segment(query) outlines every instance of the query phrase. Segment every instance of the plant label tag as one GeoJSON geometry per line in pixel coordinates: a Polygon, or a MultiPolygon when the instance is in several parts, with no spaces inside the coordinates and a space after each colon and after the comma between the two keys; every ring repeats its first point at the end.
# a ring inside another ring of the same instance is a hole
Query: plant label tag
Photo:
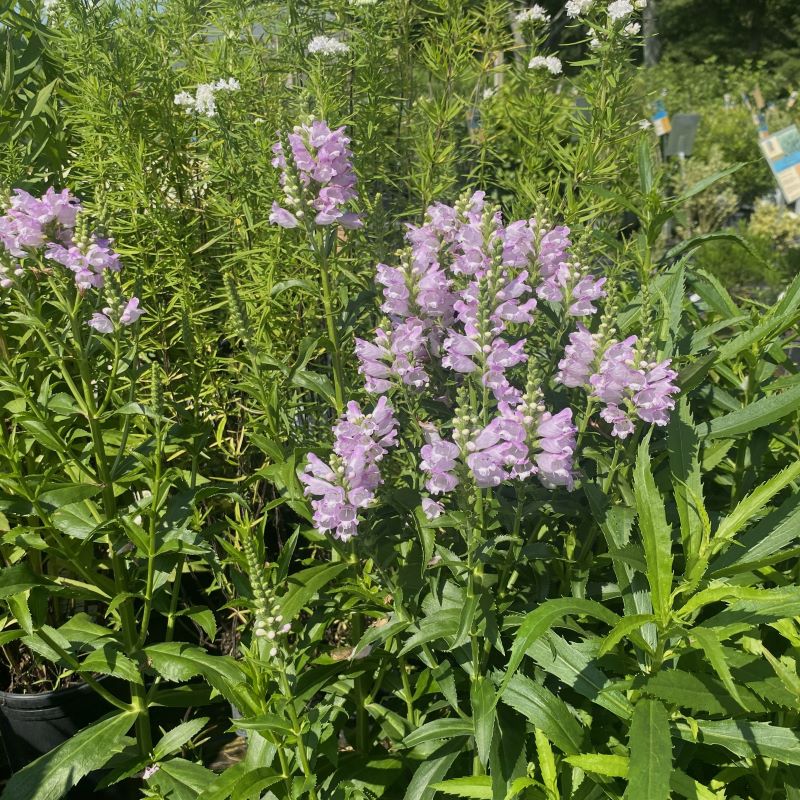
{"type": "Polygon", "coordinates": [[[672,120],[672,129],[665,141],[664,156],[691,156],[700,120],[700,114],[676,114],[672,120]]]}
{"type": "Polygon", "coordinates": [[[770,136],[763,138],[759,143],[762,151],[788,204],[800,200],[800,131],[796,125],[792,125],[770,136]]]}

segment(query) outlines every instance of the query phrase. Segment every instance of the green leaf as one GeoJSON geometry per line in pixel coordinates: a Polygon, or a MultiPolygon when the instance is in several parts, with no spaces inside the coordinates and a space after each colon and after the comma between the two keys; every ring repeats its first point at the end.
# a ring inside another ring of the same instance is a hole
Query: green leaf
{"type": "Polygon", "coordinates": [[[416,769],[404,795],[402,800],[431,800],[435,792],[431,785],[443,779],[458,756],[463,752],[465,740],[456,738],[447,742],[427,757],[416,769]]]}
{"type": "Polygon", "coordinates": [[[167,680],[175,682],[185,682],[199,675],[228,699],[235,702],[236,698],[235,689],[245,681],[245,675],[234,659],[224,655],[212,656],[199,647],[181,642],[164,642],[149,646],[143,650],[156,671],[167,680]]]}
{"type": "Polygon", "coordinates": [[[759,399],[739,410],[698,425],[697,430],[701,437],[713,439],[718,438],[733,438],[767,426],[791,414],[797,414],[800,409],[800,384],[791,389],[759,399]]]}
{"type": "Polygon", "coordinates": [[[702,179],[691,186],[674,200],[676,206],[682,205],[688,200],[709,188],[715,183],[723,178],[733,174],[747,165],[743,162],[738,162],[728,167],[702,179]]]}
{"type": "MultiPolygon", "coordinates": [[[[728,636],[754,625],[770,623],[800,615],[800,587],[788,586],[774,589],[763,590],[760,598],[747,597],[732,604],[709,619],[702,620],[701,626],[709,628],[730,628],[725,632],[728,636]],[[729,630],[732,625],[736,630],[729,630]]],[[[694,631],[701,627],[695,626],[694,631]]]]}
{"type": "Polygon", "coordinates": [[[33,572],[27,561],[13,566],[0,569],[0,598],[6,598],[10,596],[19,594],[29,589],[39,586],[53,586],[52,581],[33,572]]]}
{"type": "Polygon", "coordinates": [[[214,778],[214,774],[200,765],[181,758],[176,758],[161,763],[158,770],[148,779],[147,784],[158,788],[164,797],[168,797],[172,800],[195,800],[214,778]]]}
{"type": "Polygon", "coordinates": [[[663,669],[646,680],[642,687],[642,691],[664,702],[677,707],[689,709],[694,712],[704,712],[712,714],[730,714],[738,712],[738,708],[718,681],[711,676],[703,673],[688,672],[678,669],[663,669]]]}
{"type": "Polygon", "coordinates": [[[0,800],[57,800],[89,773],[104,766],[115,754],[121,752],[127,743],[125,736],[134,723],[136,716],[134,712],[125,712],[107,718],[80,731],[65,742],[39,758],[11,777],[0,800]]]}
{"type": "Polygon", "coordinates": [[[672,247],[663,257],[662,261],[669,262],[681,257],[687,256],[707,243],[717,241],[729,241],[739,245],[752,256],[762,263],[763,260],[749,242],[739,234],[728,231],[719,231],[710,233],[693,236],[672,247]]]}
{"type": "Polygon", "coordinates": [[[81,671],[110,675],[135,684],[142,685],[142,677],[136,663],[126,655],[115,648],[114,644],[108,643],[88,654],[81,664],[81,671]]]}
{"type": "Polygon", "coordinates": [[[685,572],[689,574],[695,560],[699,555],[703,532],[705,510],[701,508],[703,501],[703,491],[699,458],[699,443],[687,398],[683,396],[678,405],[677,413],[673,413],[669,424],[668,447],[671,473],[673,478],[673,492],[680,519],[680,527],[682,543],[687,564],[685,572]]]}
{"type": "Polygon", "coordinates": [[[475,741],[479,759],[484,766],[488,763],[495,722],[495,715],[496,699],[494,687],[490,680],[482,676],[478,676],[471,684],[471,702],[473,717],[475,741]]]}
{"type": "Polygon", "coordinates": [[[557,598],[547,600],[536,609],[525,616],[515,637],[506,673],[498,693],[502,695],[506,687],[521,663],[524,656],[531,645],[559,621],[568,616],[592,616],[610,625],[615,625],[619,619],[618,615],[596,601],[578,598],[557,598]]]}
{"type": "Polygon", "coordinates": [[[290,589],[278,601],[281,609],[280,613],[285,621],[290,621],[295,619],[303,608],[309,603],[318,592],[338,575],[347,568],[347,564],[341,563],[325,564],[303,570],[289,577],[288,581],[291,585],[290,589]]]}
{"type": "Polygon", "coordinates": [[[579,754],[585,741],[584,731],[566,703],[546,688],[518,673],[512,678],[502,698],[502,702],[521,714],[546,735],[553,744],[566,754],[579,754]]]}
{"type": "Polygon", "coordinates": [[[739,693],[728,666],[722,646],[715,631],[697,626],[693,629],[691,634],[702,649],[712,667],[716,672],[727,690],[733,698],[744,710],[748,710],[739,693]]]}
{"type": "Polygon", "coordinates": [[[584,771],[610,777],[627,778],[629,770],[629,760],[626,756],[595,754],[567,756],[565,760],[571,765],[584,771]]]}
{"type": "MultiPolygon", "coordinates": [[[[636,614],[638,615],[627,616],[620,620],[604,640],[598,652],[598,657],[601,657],[611,651],[619,641],[632,632],[637,630],[646,624],[655,620],[654,614],[636,614]]],[[[649,649],[645,642],[645,649],[649,649]]]]}
{"type": "Polygon", "coordinates": [[[292,376],[292,384],[298,387],[306,389],[315,393],[328,400],[331,405],[335,405],[335,392],[333,384],[327,376],[307,370],[299,370],[292,376]]]}
{"type": "Polygon", "coordinates": [[[94,496],[100,492],[102,487],[94,484],[78,483],[68,483],[70,484],[53,485],[49,485],[39,494],[37,499],[44,504],[59,508],[66,505],[77,503],[94,496]]]}
{"type": "Polygon", "coordinates": [[[262,767],[247,772],[236,784],[232,796],[232,800],[258,800],[264,792],[264,790],[282,780],[282,776],[276,774],[274,769],[262,767]]]}
{"type": "Polygon", "coordinates": [[[231,727],[235,729],[248,730],[253,730],[260,733],[267,732],[275,733],[286,738],[292,734],[292,728],[290,724],[282,718],[273,714],[263,714],[255,717],[250,717],[233,720],[231,727]]]}
{"type": "Polygon", "coordinates": [[[754,518],[771,500],[777,494],[800,477],[800,460],[797,460],[762,484],[740,501],[734,509],[720,521],[714,536],[715,541],[726,541],[732,538],[754,518]]]}
{"type": "Polygon", "coordinates": [[[211,641],[215,639],[217,631],[216,621],[213,613],[209,608],[202,606],[197,606],[181,611],[179,615],[188,617],[203,630],[211,641]]]}
{"type": "Polygon", "coordinates": [[[406,737],[401,746],[411,748],[426,742],[474,734],[474,727],[472,721],[468,719],[442,718],[425,723],[406,737]]]}
{"type": "Polygon", "coordinates": [[[100,525],[85,502],[82,502],[63,506],[57,509],[52,516],[53,523],[58,530],[67,535],[82,540],[88,539],[100,525]]]}
{"type": "MultiPolygon", "coordinates": [[[[739,719],[715,721],[695,720],[700,734],[700,740],[705,744],[722,746],[738,756],[749,758],[760,757],[771,758],[785,764],[800,765],[800,734],[788,728],[774,726],[769,723],[739,719]]],[[[685,740],[693,741],[691,730],[687,726],[678,725],[678,729],[685,740]]]]}
{"type": "Polygon", "coordinates": [[[649,435],[640,443],[634,475],[634,495],[647,566],[647,577],[650,586],[654,611],[662,623],[666,624],[669,618],[671,605],[672,569],[672,537],[671,528],[667,523],[664,502],[655,485],[650,466],[649,435]]]}
{"type": "Polygon", "coordinates": [[[731,540],[731,546],[717,557],[707,569],[711,578],[717,575],[730,575],[750,570],[767,563],[774,563],[771,557],[800,538],[800,493],[789,496],[780,507],[772,511],[741,537],[731,540]]]}
{"type": "Polygon", "coordinates": [[[692,800],[723,800],[722,796],[704,786],[679,769],[674,769],[670,779],[670,786],[672,790],[680,796],[692,800]]]}
{"type": "Polygon", "coordinates": [[[657,700],[642,698],[635,705],[629,733],[629,744],[630,754],[628,787],[625,795],[628,800],[670,800],[670,779],[672,771],[672,744],[670,736],[668,715],[664,706],[657,700]]]}
{"type": "Polygon", "coordinates": [[[475,776],[450,779],[446,781],[433,784],[432,788],[439,792],[458,797],[479,800],[492,800],[493,795],[492,791],[491,778],[488,776],[475,776]]]}
{"type": "MultiPolygon", "coordinates": [[[[596,642],[570,643],[558,635],[551,632],[536,642],[529,648],[528,655],[543,669],[558,678],[577,692],[622,719],[629,719],[634,709],[623,693],[613,688],[612,682],[608,677],[596,664],[596,660],[592,657],[600,645],[596,642]]],[[[554,739],[548,735],[555,744],[554,739]]]]}
{"type": "Polygon", "coordinates": [[[194,737],[202,731],[209,718],[202,717],[181,723],[166,733],[162,737],[156,745],[153,751],[153,761],[160,761],[168,756],[181,750],[182,747],[194,737]]]}

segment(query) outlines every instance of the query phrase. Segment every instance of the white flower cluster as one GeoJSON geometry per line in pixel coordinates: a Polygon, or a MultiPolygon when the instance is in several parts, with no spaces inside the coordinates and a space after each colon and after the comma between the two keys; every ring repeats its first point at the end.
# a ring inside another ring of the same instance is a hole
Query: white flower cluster
{"type": "Polygon", "coordinates": [[[368,7],[373,6],[377,4],[377,0],[350,0],[349,5],[356,7],[368,7]]]}
{"type": "Polygon", "coordinates": [[[240,82],[233,77],[226,79],[221,79],[212,83],[198,85],[194,95],[189,92],[183,91],[175,95],[174,104],[185,108],[186,113],[202,115],[211,118],[216,117],[216,94],[221,91],[237,92],[240,88],[240,82]]]}
{"type": "Polygon", "coordinates": [[[582,15],[589,11],[593,4],[593,0],[568,0],[565,6],[565,9],[567,16],[573,19],[582,15]]]}
{"type": "Polygon", "coordinates": [[[562,62],[557,56],[535,56],[530,61],[528,65],[530,69],[546,69],[553,75],[559,75],[562,71],[562,62]]]}
{"type": "Polygon", "coordinates": [[[516,23],[521,24],[527,23],[534,24],[540,22],[546,23],[550,21],[550,16],[544,8],[537,4],[534,4],[531,8],[520,11],[516,16],[516,23]]]}
{"type": "Polygon", "coordinates": [[[633,3],[629,0],[613,0],[615,1],[610,3],[607,10],[610,21],[615,22],[622,20],[626,18],[633,13],[634,9],[633,3]]]}
{"type": "Polygon", "coordinates": [[[315,54],[325,56],[337,56],[347,54],[350,50],[349,46],[335,38],[323,35],[320,35],[313,38],[309,43],[306,50],[310,54],[315,54]]]}

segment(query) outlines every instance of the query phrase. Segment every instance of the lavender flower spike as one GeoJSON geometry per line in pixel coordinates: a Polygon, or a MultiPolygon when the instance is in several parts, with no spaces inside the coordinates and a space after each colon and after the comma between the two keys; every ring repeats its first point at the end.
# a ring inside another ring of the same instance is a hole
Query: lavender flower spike
{"type": "Polygon", "coordinates": [[[346,210],[347,203],[358,196],[355,190],[356,178],[352,164],[352,154],[348,147],[350,140],[344,133],[344,127],[332,131],[324,121],[314,120],[308,125],[296,126],[287,138],[289,153],[285,152],[284,144],[280,140],[272,147],[275,154],[272,165],[282,170],[280,182],[284,192],[286,208],[274,202],[269,221],[283,227],[296,227],[307,212],[315,215],[315,224],[322,226],[337,224],[347,228],[357,228],[363,225],[357,214],[346,210]]]}

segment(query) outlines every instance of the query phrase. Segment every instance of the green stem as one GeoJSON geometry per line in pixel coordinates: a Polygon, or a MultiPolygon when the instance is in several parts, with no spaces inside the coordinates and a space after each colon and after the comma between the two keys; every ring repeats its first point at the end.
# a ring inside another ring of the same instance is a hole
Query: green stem
{"type": "Polygon", "coordinates": [[[294,705],[294,701],[284,665],[280,663],[278,670],[281,688],[287,701],[286,707],[292,724],[296,742],[297,755],[304,775],[309,783],[309,795],[312,800],[319,800],[316,790],[315,779],[308,760],[300,723],[294,705]]]}
{"type": "Polygon", "coordinates": [[[72,671],[80,674],[85,683],[91,687],[95,692],[113,706],[123,711],[130,712],[134,706],[124,703],[111,693],[89,674],[83,670],[81,664],[68,652],[61,647],[47,632],[40,628],[35,632],[44,642],[56,652],[72,671]]]}
{"type": "Polygon", "coordinates": [[[343,394],[344,390],[344,379],[342,361],[341,347],[333,313],[333,301],[331,287],[331,278],[323,232],[315,233],[311,240],[314,244],[313,248],[318,260],[322,285],[323,302],[327,331],[333,350],[331,354],[333,365],[335,398],[337,409],[337,413],[341,414],[344,406],[343,394]]]}
{"type": "MultiPolygon", "coordinates": [[[[112,479],[105,450],[105,444],[97,417],[97,410],[93,393],[89,363],[84,347],[77,313],[70,313],[70,319],[73,338],[77,349],[78,363],[84,395],[85,410],[90,430],[97,469],[102,485],[103,506],[106,520],[111,521],[118,517],[112,479]]],[[[136,732],[140,753],[145,756],[153,749],[146,689],[141,683],[129,682],[132,703],[137,712],[136,732]]],[[[138,640],[135,613],[130,596],[126,597],[120,605],[121,632],[128,655],[135,658],[138,650],[138,640]]],[[[124,562],[116,550],[113,540],[108,540],[116,591],[118,595],[128,593],[128,577],[124,562]]]]}
{"type": "Polygon", "coordinates": [[[138,644],[139,648],[143,647],[146,640],[152,609],[152,604],[154,588],[155,567],[156,534],[158,507],[160,502],[162,469],[162,438],[161,419],[156,422],[154,458],[155,462],[155,472],[151,490],[152,496],[149,518],[148,537],[147,572],[142,619],[138,644]]]}

